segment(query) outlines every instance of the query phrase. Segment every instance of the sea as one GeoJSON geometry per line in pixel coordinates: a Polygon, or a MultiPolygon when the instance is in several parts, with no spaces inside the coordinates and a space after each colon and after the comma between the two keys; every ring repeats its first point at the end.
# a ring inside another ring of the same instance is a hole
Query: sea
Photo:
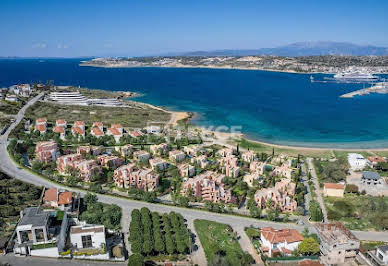
{"type": "MultiPolygon", "coordinates": [[[[52,81],[55,85],[71,85],[111,91],[132,91],[143,95],[133,100],[149,103],[175,111],[190,111],[196,113],[191,123],[211,129],[219,129],[225,132],[230,130],[241,131],[247,138],[275,144],[310,147],[349,148],[388,148],[388,95],[374,94],[349,98],[339,98],[342,94],[369,86],[361,84],[311,83],[309,74],[298,74],[266,71],[194,68],[100,68],[79,66],[80,61],[86,59],[0,59],[0,87],[8,86],[19,83],[28,83],[52,81]]],[[[313,74],[315,80],[320,80],[331,75],[313,74]]],[[[387,75],[379,75],[387,79],[387,75]]]]}

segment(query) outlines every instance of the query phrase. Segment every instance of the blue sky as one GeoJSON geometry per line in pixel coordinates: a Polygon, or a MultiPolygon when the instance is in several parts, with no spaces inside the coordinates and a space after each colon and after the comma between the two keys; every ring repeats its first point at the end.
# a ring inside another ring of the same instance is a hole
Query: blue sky
{"type": "Polygon", "coordinates": [[[250,49],[279,46],[300,41],[341,41],[382,46],[388,46],[388,20],[386,16],[388,1],[332,0],[321,1],[277,0],[153,0],[84,0],[80,1],[68,0],[59,1],[53,0],[0,0],[0,56],[62,56],[66,57],[87,56],[121,56],[150,55],[173,52],[222,49],[250,49]]]}

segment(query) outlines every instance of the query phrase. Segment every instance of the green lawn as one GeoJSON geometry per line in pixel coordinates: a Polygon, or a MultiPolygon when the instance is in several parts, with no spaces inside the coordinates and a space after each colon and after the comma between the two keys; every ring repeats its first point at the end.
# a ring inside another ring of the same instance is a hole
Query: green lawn
{"type": "Polygon", "coordinates": [[[235,145],[239,144],[243,148],[252,150],[256,152],[264,152],[272,155],[272,150],[274,149],[275,154],[285,154],[290,156],[297,157],[298,155],[302,155],[308,157],[329,158],[333,157],[330,150],[310,149],[306,149],[302,147],[300,148],[283,148],[275,147],[269,144],[265,144],[251,141],[244,139],[235,139],[230,142],[235,145]]]}
{"type": "Polygon", "coordinates": [[[371,152],[365,151],[347,151],[339,150],[335,150],[333,151],[337,159],[340,158],[347,158],[349,152],[350,153],[356,153],[360,154],[366,158],[373,155],[373,154],[369,153],[371,152]]]}
{"type": "Polygon", "coordinates": [[[206,255],[207,260],[209,264],[220,265],[229,265],[233,266],[244,265],[249,265],[252,260],[251,256],[248,254],[243,252],[238,242],[236,233],[232,231],[234,230],[228,225],[219,223],[206,220],[200,220],[196,219],[194,223],[195,228],[206,255]]]}

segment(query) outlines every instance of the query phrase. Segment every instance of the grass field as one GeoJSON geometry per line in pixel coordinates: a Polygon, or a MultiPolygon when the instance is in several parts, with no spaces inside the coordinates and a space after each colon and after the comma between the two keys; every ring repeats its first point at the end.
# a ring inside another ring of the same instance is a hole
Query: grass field
{"type": "Polygon", "coordinates": [[[333,151],[337,159],[340,158],[347,158],[349,152],[350,153],[356,153],[360,154],[366,158],[373,155],[373,154],[367,151],[345,151],[339,150],[335,150],[333,151]]]}
{"type": "Polygon", "coordinates": [[[291,156],[297,157],[298,155],[302,155],[308,157],[331,158],[332,154],[330,150],[311,149],[297,148],[276,147],[269,144],[260,143],[243,139],[236,139],[231,142],[234,144],[239,144],[243,148],[252,150],[256,152],[264,152],[272,155],[272,150],[274,149],[275,154],[280,154],[278,153],[285,154],[291,156]]]}
{"type": "Polygon", "coordinates": [[[388,205],[388,198],[384,197],[375,197],[367,195],[359,195],[345,194],[344,198],[329,197],[325,199],[325,203],[328,213],[328,218],[331,220],[335,220],[342,221],[350,230],[366,230],[370,229],[377,230],[386,230],[388,227],[388,213],[386,212],[388,205]]]}
{"type": "Polygon", "coordinates": [[[143,128],[147,126],[147,122],[161,122],[165,123],[169,121],[171,115],[169,113],[151,108],[146,106],[138,107],[121,107],[75,106],[63,105],[39,102],[31,107],[26,113],[26,117],[33,120],[40,117],[46,117],[49,122],[55,122],[56,119],[65,119],[70,124],[77,120],[82,120],[86,122],[86,124],[90,124],[95,121],[102,121],[105,125],[109,125],[113,123],[118,123],[127,128],[143,128]]]}
{"type": "Polygon", "coordinates": [[[195,220],[194,223],[195,228],[206,255],[207,260],[209,265],[229,265],[233,266],[244,265],[250,265],[250,255],[243,252],[237,240],[237,237],[232,228],[228,225],[210,221],[206,220],[195,220]]]}

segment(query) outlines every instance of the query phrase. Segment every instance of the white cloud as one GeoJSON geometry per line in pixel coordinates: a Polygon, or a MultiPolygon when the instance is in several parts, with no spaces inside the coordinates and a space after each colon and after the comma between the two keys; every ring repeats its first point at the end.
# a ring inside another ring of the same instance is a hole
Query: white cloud
{"type": "Polygon", "coordinates": [[[32,47],[32,48],[39,49],[43,49],[47,48],[47,44],[45,43],[35,43],[32,47]]]}

